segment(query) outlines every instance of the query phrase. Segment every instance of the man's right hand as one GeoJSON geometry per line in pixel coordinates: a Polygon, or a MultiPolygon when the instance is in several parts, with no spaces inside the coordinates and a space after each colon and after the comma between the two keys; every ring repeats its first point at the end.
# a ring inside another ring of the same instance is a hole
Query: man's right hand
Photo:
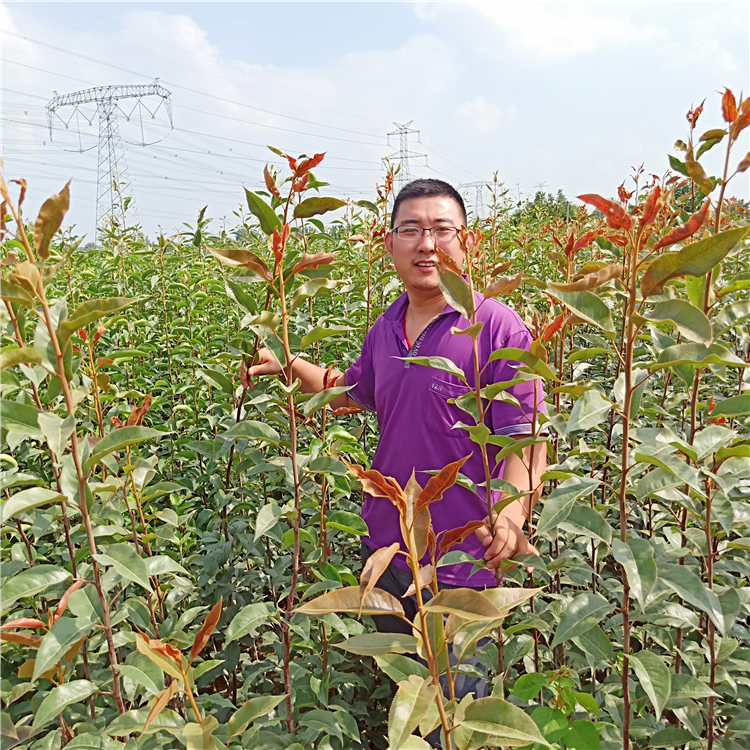
{"type": "Polygon", "coordinates": [[[272,375],[281,373],[282,368],[278,360],[273,353],[273,352],[266,348],[263,348],[256,353],[256,363],[248,368],[248,376],[272,375]]]}

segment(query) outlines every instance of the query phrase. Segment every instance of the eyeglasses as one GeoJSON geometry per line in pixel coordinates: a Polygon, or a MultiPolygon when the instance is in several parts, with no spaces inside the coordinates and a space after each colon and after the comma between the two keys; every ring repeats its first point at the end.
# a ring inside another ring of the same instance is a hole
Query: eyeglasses
{"type": "Polygon", "coordinates": [[[456,227],[442,226],[427,228],[408,225],[396,227],[393,231],[401,240],[410,241],[416,241],[422,238],[425,232],[429,232],[433,240],[440,242],[448,242],[454,238],[460,230],[456,227]]]}

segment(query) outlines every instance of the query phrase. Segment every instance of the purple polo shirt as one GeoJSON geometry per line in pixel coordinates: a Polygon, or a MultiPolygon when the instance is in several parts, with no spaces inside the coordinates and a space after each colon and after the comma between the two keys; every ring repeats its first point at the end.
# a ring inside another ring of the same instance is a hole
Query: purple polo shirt
{"type": "MultiPolygon", "coordinates": [[[[423,487],[431,476],[427,471],[436,470],[471,453],[471,457],[463,466],[462,473],[477,483],[484,482],[484,472],[479,447],[462,428],[451,429],[456,422],[473,423],[471,416],[447,400],[466,394],[475,381],[471,338],[467,335],[451,334],[451,327],[468,328],[469,322],[449,305],[422,332],[408,351],[403,324],[408,298],[405,292],[377,320],[366,336],[360,357],[346,372],[346,384],[354,386],[347,394],[365,409],[376,412],[380,431],[380,438],[371,467],[393,478],[404,488],[415,468],[417,481],[423,487]],[[468,387],[450,373],[396,359],[408,356],[442,356],[450,359],[467,374],[468,387]]],[[[533,337],[517,313],[495,299],[486,299],[476,293],[477,319],[484,324],[478,340],[480,363],[484,364],[495,349],[511,347],[528,350],[533,337]]],[[[486,418],[486,425],[496,434],[510,436],[530,433],[535,407],[535,381],[528,381],[507,390],[521,405],[495,399],[486,418]]],[[[487,514],[485,499],[455,484],[441,500],[430,507],[435,533],[460,527],[472,520],[482,520],[487,514]]],[[[369,538],[363,540],[374,549],[402,542],[397,510],[388,499],[366,495],[362,515],[369,528],[369,538]]],[[[479,587],[495,586],[494,574],[481,569],[469,579],[471,564],[438,567],[438,580],[449,585],[479,587]]],[[[514,380],[516,363],[498,359],[486,367],[481,377],[482,386],[496,382],[514,380]]],[[[463,543],[452,548],[463,550],[479,559],[486,549],[472,533],[463,543]]],[[[504,462],[494,467],[499,448],[488,444],[493,479],[502,476],[504,462]]],[[[544,413],[542,381],[536,380],[536,414],[544,413]]],[[[404,557],[398,554],[393,561],[399,567],[408,568],[404,557]]]]}

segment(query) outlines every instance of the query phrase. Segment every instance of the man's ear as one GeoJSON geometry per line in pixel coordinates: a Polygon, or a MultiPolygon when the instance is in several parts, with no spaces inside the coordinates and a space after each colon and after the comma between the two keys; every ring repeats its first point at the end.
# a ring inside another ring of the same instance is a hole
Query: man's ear
{"type": "Polygon", "coordinates": [[[385,236],[384,241],[386,249],[389,255],[393,257],[393,231],[388,231],[385,236]]]}
{"type": "Polygon", "coordinates": [[[473,248],[476,243],[476,235],[473,230],[469,230],[467,238],[467,248],[470,252],[473,248]]]}

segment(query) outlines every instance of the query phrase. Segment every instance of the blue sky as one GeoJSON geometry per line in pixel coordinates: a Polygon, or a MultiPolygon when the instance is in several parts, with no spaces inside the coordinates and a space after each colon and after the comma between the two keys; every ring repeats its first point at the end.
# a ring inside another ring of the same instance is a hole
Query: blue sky
{"type": "MultiPolygon", "coordinates": [[[[122,122],[121,131],[139,218],[148,232],[173,230],[208,204],[208,214],[231,223],[242,202],[242,186],[258,187],[264,161],[279,162],[265,147],[266,143],[298,153],[328,152],[317,176],[332,184],[327,193],[355,199],[373,197],[375,182],[382,176],[381,158],[396,150],[397,141],[385,139],[394,122],[413,121],[421,136],[410,144],[413,151],[427,156],[411,161],[411,175],[441,177],[457,184],[490,179],[495,171],[515,195],[529,195],[539,186],[573,196],[587,191],[610,195],[642,163],[648,172],[663,173],[675,139],[686,137],[685,110],[706,98],[706,110],[698,129],[720,126],[719,101],[724,85],[737,91],[750,88],[750,6],[745,2],[648,2],[545,3],[491,0],[473,0],[462,3],[4,3],[0,9],[2,29],[2,84],[3,150],[7,177],[26,176],[30,184],[27,213],[31,216],[43,199],[73,176],[73,204],[69,216],[80,232],[93,232],[96,194],[96,124],[56,131],[50,143],[43,107],[55,91],[66,93],[97,85],[144,83],[157,76],[172,93],[175,129],[170,131],[162,109],[154,120],[122,122]]],[[[716,148],[703,159],[709,172],[718,172],[721,155],[716,148]]],[[[748,197],[747,174],[729,192],[748,197]]],[[[736,158],[748,151],[747,133],[736,158]]]]}

